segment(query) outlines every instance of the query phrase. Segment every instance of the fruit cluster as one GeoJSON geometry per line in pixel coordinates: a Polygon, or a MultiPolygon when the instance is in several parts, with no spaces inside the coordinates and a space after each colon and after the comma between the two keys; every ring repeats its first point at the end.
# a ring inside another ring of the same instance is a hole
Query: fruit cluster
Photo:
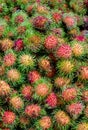
{"type": "Polygon", "coordinates": [[[88,0],[0,0],[0,130],[16,130],[20,129],[25,130],[83,130],[88,130],[88,29],[88,9],[88,0]]]}

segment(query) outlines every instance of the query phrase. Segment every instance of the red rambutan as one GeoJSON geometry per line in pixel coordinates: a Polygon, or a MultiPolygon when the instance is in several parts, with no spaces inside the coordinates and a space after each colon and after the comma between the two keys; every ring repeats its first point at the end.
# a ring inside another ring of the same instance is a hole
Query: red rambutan
{"type": "Polygon", "coordinates": [[[17,39],[15,42],[14,50],[15,49],[17,51],[21,51],[23,49],[24,45],[23,40],[21,39],[17,39]]]}

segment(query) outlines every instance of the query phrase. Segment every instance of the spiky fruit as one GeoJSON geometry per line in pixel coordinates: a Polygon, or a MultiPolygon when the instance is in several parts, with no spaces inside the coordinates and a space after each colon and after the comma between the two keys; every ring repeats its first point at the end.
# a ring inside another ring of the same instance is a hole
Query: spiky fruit
{"type": "Polygon", "coordinates": [[[34,83],[35,82],[41,78],[41,76],[38,71],[34,70],[35,71],[30,71],[28,75],[28,79],[30,83],[34,83]]]}
{"type": "Polygon", "coordinates": [[[68,114],[63,111],[59,110],[55,115],[55,120],[56,120],[58,125],[64,126],[69,125],[70,121],[70,117],[67,115],[68,114]]]}
{"type": "Polygon", "coordinates": [[[85,49],[83,45],[79,43],[75,43],[72,47],[72,51],[75,57],[79,57],[83,55],[84,55],[84,53],[85,49]]]}
{"type": "Polygon", "coordinates": [[[53,92],[49,94],[46,100],[46,102],[49,107],[53,108],[57,106],[57,95],[53,92]]]}
{"type": "Polygon", "coordinates": [[[75,14],[70,13],[67,13],[63,14],[63,21],[66,25],[68,29],[71,29],[77,26],[77,20],[75,16],[73,15],[75,14]]]}
{"type": "Polygon", "coordinates": [[[35,104],[31,104],[31,105],[26,106],[25,110],[25,114],[32,118],[38,117],[39,116],[41,111],[41,107],[39,105],[35,104]]]}
{"type": "Polygon", "coordinates": [[[54,82],[55,82],[56,87],[61,88],[64,86],[66,86],[70,83],[70,79],[63,77],[57,77],[54,82]]]}
{"type": "Polygon", "coordinates": [[[8,69],[7,76],[8,80],[14,82],[18,82],[19,81],[21,76],[19,71],[16,69],[10,69],[9,71],[8,69]]]}
{"type": "Polygon", "coordinates": [[[77,92],[76,88],[69,88],[65,89],[62,93],[62,96],[64,100],[68,102],[69,101],[70,101],[74,100],[77,96],[77,92]]]}
{"type": "Polygon", "coordinates": [[[75,38],[76,40],[80,42],[84,42],[86,40],[85,36],[81,35],[77,35],[75,38]]]}
{"type": "Polygon", "coordinates": [[[34,6],[32,5],[27,5],[26,10],[29,15],[31,15],[34,11],[34,6]]]}
{"type": "Polygon", "coordinates": [[[46,6],[40,5],[38,5],[37,8],[38,13],[41,14],[48,14],[48,10],[46,6]]]}
{"type": "Polygon", "coordinates": [[[72,50],[70,46],[71,45],[65,44],[63,44],[60,46],[59,47],[56,51],[55,54],[57,58],[66,58],[64,59],[70,58],[72,54],[72,50]]]}
{"type": "Polygon", "coordinates": [[[82,66],[81,68],[80,66],[79,73],[79,78],[81,78],[83,80],[88,80],[88,66],[82,66]]]}
{"type": "Polygon", "coordinates": [[[49,21],[46,17],[42,16],[38,16],[34,18],[33,21],[33,26],[37,29],[42,30],[46,30],[47,26],[48,28],[49,22],[49,21]]]}
{"type": "Polygon", "coordinates": [[[55,49],[58,43],[58,41],[57,37],[53,35],[49,35],[45,40],[44,45],[46,49],[50,50],[55,49]]]}
{"type": "Polygon", "coordinates": [[[68,60],[64,60],[60,62],[58,60],[57,67],[63,75],[63,73],[67,74],[71,74],[69,73],[73,72],[74,68],[74,63],[71,62],[73,61],[68,60]]]}
{"type": "Polygon", "coordinates": [[[23,49],[24,45],[23,40],[21,39],[17,39],[15,42],[14,49],[17,51],[21,51],[23,49]]]}
{"type": "Polygon", "coordinates": [[[83,91],[82,96],[83,101],[87,103],[88,101],[88,90],[84,90],[86,91],[83,91]]]}
{"type": "Polygon", "coordinates": [[[34,63],[34,58],[30,53],[26,54],[25,53],[20,55],[18,60],[20,67],[24,70],[30,68],[28,69],[34,68],[35,64],[34,63]]]}
{"type": "Polygon", "coordinates": [[[13,46],[13,41],[9,39],[4,39],[0,41],[0,46],[2,51],[5,51],[11,49],[13,46]]]}
{"type": "Polygon", "coordinates": [[[4,58],[4,65],[8,67],[9,67],[15,64],[16,60],[16,55],[15,57],[14,53],[9,53],[5,55],[4,58]]]}
{"type": "Polygon", "coordinates": [[[52,124],[51,119],[49,116],[45,116],[43,117],[39,120],[39,124],[40,126],[43,130],[48,129],[50,128],[52,124]]]}
{"type": "Polygon", "coordinates": [[[62,15],[61,12],[54,12],[52,15],[53,18],[56,23],[60,23],[62,19],[62,15]]]}
{"type": "Polygon", "coordinates": [[[77,103],[73,103],[67,106],[67,110],[70,115],[71,115],[73,119],[77,119],[78,117],[82,112],[84,108],[83,104],[78,102],[77,103]]]}
{"type": "Polygon", "coordinates": [[[33,91],[33,87],[29,85],[25,85],[25,87],[24,85],[21,91],[22,94],[24,98],[29,99],[31,99],[33,91]]]}
{"type": "Polygon", "coordinates": [[[5,67],[1,65],[0,68],[0,76],[3,76],[5,72],[5,67]]]}
{"type": "Polygon", "coordinates": [[[77,130],[83,130],[81,129],[85,130],[88,130],[88,123],[84,122],[83,122],[79,124],[78,123],[77,130]]]}
{"type": "Polygon", "coordinates": [[[14,114],[12,111],[5,111],[2,117],[2,120],[4,124],[9,125],[14,123],[16,118],[15,112],[14,114]]]}
{"type": "Polygon", "coordinates": [[[88,104],[85,108],[84,113],[87,118],[88,118],[88,104]]]}
{"type": "Polygon", "coordinates": [[[4,81],[5,80],[0,80],[0,96],[6,96],[10,94],[11,90],[9,84],[4,81]]]}
{"type": "Polygon", "coordinates": [[[19,35],[21,35],[25,33],[26,31],[26,27],[21,25],[19,27],[18,25],[17,31],[19,35]]]}
{"type": "Polygon", "coordinates": [[[23,108],[24,104],[23,100],[18,96],[14,96],[10,98],[10,101],[9,101],[12,107],[17,110],[23,108]]]}
{"type": "Polygon", "coordinates": [[[30,122],[28,117],[24,116],[20,116],[20,119],[19,120],[21,125],[25,126],[29,124],[29,122],[30,122]]]}

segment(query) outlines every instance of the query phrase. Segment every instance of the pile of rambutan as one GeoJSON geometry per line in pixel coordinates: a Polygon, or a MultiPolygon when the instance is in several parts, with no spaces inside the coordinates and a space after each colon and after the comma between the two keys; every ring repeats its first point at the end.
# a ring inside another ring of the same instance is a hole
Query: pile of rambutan
{"type": "Polygon", "coordinates": [[[88,130],[88,15],[88,0],[0,0],[0,130],[88,130]]]}

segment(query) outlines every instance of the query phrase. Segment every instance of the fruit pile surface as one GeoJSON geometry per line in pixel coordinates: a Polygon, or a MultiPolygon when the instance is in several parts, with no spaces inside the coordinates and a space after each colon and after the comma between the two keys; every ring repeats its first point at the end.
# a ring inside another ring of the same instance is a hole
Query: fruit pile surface
{"type": "Polygon", "coordinates": [[[0,130],[88,130],[88,0],[0,0],[0,130]]]}

